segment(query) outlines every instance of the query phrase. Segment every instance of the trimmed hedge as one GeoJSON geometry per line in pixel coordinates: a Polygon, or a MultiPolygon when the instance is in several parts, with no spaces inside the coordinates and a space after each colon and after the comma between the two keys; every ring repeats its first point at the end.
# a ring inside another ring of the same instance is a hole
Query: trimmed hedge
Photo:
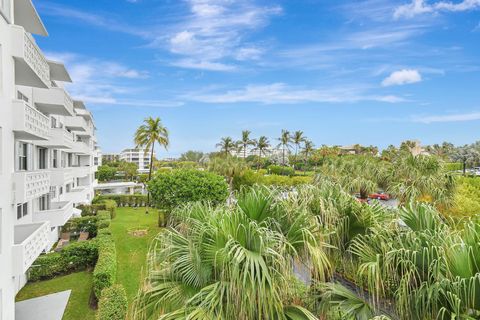
{"type": "Polygon", "coordinates": [[[128,304],[127,299],[126,292],[123,286],[118,284],[112,286],[103,290],[99,301],[97,314],[96,319],[99,320],[124,320],[126,317],[128,304]]]}
{"type": "Polygon", "coordinates": [[[97,228],[100,229],[107,228],[110,226],[111,220],[111,216],[110,212],[103,210],[97,212],[97,228]]]}
{"type": "Polygon", "coordinates": [[[131,195],[99,195],[94,198],[93,203],[98,204],[102,203],[102,201],[108,200],[112,200],[120,207],[142,207],[147,206],[147,195],[139,194],[135,194],[131,195]]]}
{"type": "Polygon", "coordinates": [[[293,168],[285,166],[274,165],[270,165],[268,168],[268,171],[272,174],[274,174],[284,176],[292,176],[295,174],[295,170],[293,168]]]}
{"type": "Polygon", "coordinates": [[[78,233],[84,231],[88,232],[90,237],[95,237],[97,233],[97,216],[85,216],[83,217],[79,217],[70,219],[62,228],[62,232],[78,233]]]}
{"type": "Polygon", "coordinates": [[[101,236],[97,236],[98,246],[98,258],[93,274],[93,289],[96,296],[98,300],[101,296],[102,290],[111,286],[115,283],[117,267],[116,258],[116,250],[114,241],[110,235],[103,235],[101,236]]]}
{"type": "Polygon", "coordinates": [[[113,200],[108,199],[104,199],[95,201],[95,198],[94,201],[91,205],[80,205],[79,204],[78,209],[82,210],[82,216],[92,216],[96,215],[99,211],[104,210],[109,211],[112,219],[113,218],[114,218],[116,214],[117,203],[113,200]]]}
{"type": "Polygon", "coordinates": [[[37,281],[51,278],[58,275],[68,274],[72,272],[83,270],[94,266],[98,256],[98,246],[96,240],[88,240],[90,241],[75,242],[65,247],[62,251],[48,254],[42,255],[37,258],[28,272],[29,281],[37,281]]]}
{"type": "Polygon", "coordinates": [[[295,176],[291,177],[272,174],[273,175],[264,175],[260,173],[250,170],[246,170],[243,174],[239,176],[235,176],[233,181],[234,189],[239,190],[243,186],[252,186],[258,184],[270,186],[291,187],[303,184],[311,184],[313,181],[313,176],[295,176]]]}

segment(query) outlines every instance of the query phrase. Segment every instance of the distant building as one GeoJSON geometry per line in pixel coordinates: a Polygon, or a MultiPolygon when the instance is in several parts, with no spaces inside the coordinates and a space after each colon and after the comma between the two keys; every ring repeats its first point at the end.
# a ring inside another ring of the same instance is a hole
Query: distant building
{"type": "MultiPolygon", "coordinates": [[[[126,149],[121,152],[119,156],[119,161],[124,161],[137,164],[139,174],[140,173],[148,173],[150,165],[150,151],[146,152],[146,150],[141,148],[134,148],[132,149],[126,149]]],[[[153,156],[155,159],[155,152],[153,156]]]]}
{"type": "Polygon", "coordinates": [[[102,161],[105,162],[112,162],[119,161],[120,159],[120,154],[114,153],[107,153],[102,155],[102,161]]]}
{"type": "MultiPolygon", "coordinates": [[[[234,150],[230,152],[231,155],[236,157],[241,158],[252,156],[260,156],[259,150],[258,150],[254,148],[247,148],[246,152],[244,154],[243,150],[234,150]]],[[[267,148],[266,150],[262,151],[262,155],[261,156],[263,157],[270,158],[268,157],[283,155],[283,151],[281,147],[276,147],[278,148],[267,148]]],[[[285,150],[285,156],[291,155],[290,154],[290,150],[286,149],[285,150]]]]}

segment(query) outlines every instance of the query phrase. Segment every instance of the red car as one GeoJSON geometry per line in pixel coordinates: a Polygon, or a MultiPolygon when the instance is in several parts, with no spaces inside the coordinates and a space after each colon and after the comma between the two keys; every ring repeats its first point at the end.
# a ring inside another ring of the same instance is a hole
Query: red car
{"type": "Polygon", "coordinates": [[[371,199],[383,200],[385,201],[390,199],[390,196],[388,194],[381,192],[378,193],[370,194],[369,197],[371,199]]]}

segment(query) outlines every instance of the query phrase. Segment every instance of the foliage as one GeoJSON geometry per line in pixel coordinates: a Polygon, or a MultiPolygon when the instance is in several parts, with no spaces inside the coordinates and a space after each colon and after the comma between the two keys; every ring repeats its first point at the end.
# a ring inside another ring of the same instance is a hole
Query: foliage
{"type": "Polygon", "coordinates": [[[324,280],[330,273],[330,264],[325,255],[322,243],[323,235],[316,220],[299,207],[280,202],[277,189],[256,188],[243,190],[237,194],[237,205],[233,207],[222,206],[214,208],[207,204],[196,203],[178,208],[173,214],[177,222],[158,235],[149,255],[149,266],[145,285],[135,301],[134,319],[240,319],[318,319],[300,304],[293,301],[296,296],[288,281],[293,275],[291,263],[294,259],[311,261],[311,271],[317,279],[324,280]]]}
{"type": "Polygon", "coordinates": [[[224,176],[227,180],[231,190],[233,186],[233,181],[234,177],[242,174],[247,168],[247,166],[244,160],[235,157],[229,156],[224,157],[216,157],[212,159],[209,163],[208,169],[218,174],[224,176]]]}
{"type": "Polygon", "coordinates": [[[208,201],[215,204],[221,203],[225,201],[228,195],[227,185],[221,176],[208,172],[191,169],[180,169],[169,172],[160,172],[156,174],[149,184],[149,190],[158,207],[165,208],[170,210],[179,205],[189,202],[204,201],[208,201]]]}
{"type": "Polygon", "coordinates": [[[446,211],[447,216],[459,217],[472,216],[476,215],[480,215],[480,178],[476,177],[456,177],[456,186],[453,203],[453,206],[446,211]]]}
{"type": "Polygon", "coordinates": [[[98,230],[105,228],[108,228],[111,222],[111,216],[110,212],[104,210],[100,210],[97,214],[97,226],[98,230]]]}
{"type": "Polygon", "coordinates": [[[220,142],[216,144],[216,147],[220,148],[220,152],[227,156],[238,147],[235,141],[230,137],[223,137],[220,142]]]}
{"type": "Polygon", "coordinates": [[[199,163],[202,158],[204,156],[204,152],[189,150],[188,152],[182,153],[179,159],[181,161],[185,161],[199,163]]]}
{"type": "Polygon", "coordinates": [[[271,186],[290,187],[305,184],[309,184],[313,182],[313,176],[292,176],[294,177],[275,175],[276,174],[265,175],[262,173],[251,170],[246,170],[243,174],[235,177],[233,181],[233,185],[234,189],[239,190],[243,186],[253,186],[257,184],[260,185],[271,186]]]}
{"type": "Polygon", "coordinates": [[[116,250],[115,243],[110,235],[104,235],[100,237],[97,237],[98,245],[98,259],[93,272],[93,290],[98,300],[101,296],[102,290],[111,286],[115,283],[117,267],[116,254],[116,250]]]}
{"type": "Polygon", "coordinates": [[[103,200],[111,200],[115,201],[118,207],[143,207],[147,205],[147,195],[138,194],[135,194],[131,195],[97,195],[93,201],[95,203],[102,203],[103,200]]]}
{"type": "Polygon", "coordinates": [[[124,175],[125,179],[130,180],[130,181],[134,179],[133,178],[137,176],[137,172],[138,168],[137,164],[136,164],[132,162],[121,161],[121,162],[118,168],[118,171],[121,171],[124,175]]]}
{"type": "Polygon", "coordinates": [[[101,165],[103,166],[99,166],[97,171],[96,174],[96,178],[100,181],[102,182],[109,181],[113,180],[117,172],[117,168],[108,166],[109,165],[101,165]]]}
{"type": "Polygon", "coordinates": [[[38,257],[27,272],[29,281],[37,281],[45,279],[49,279],[55,276],[66,274],[81,270],[84,270],[93,266],[97,260],[98,254],[98,247],[96,241],[90,239],[89,241],[75,242],[65,247],[59,252],[45,254],[38,257]]]}
{"type": "Polygon", "coordinates": [[[293,168],[285,166],[274,165],[270,165],[268,168],[269,173],[278,175],[287,176],[292,176],[295,174],[295,170],[293,168]]]}
{"type": "Polygon", "coordinates": [[[90,237],[95,237],[97,233],[97,216],[85,216],[81,217],[72,218],[66,222],[64,226],[62,226],[62,233],[68,232],[71,233],[88,232],[90,237]]]}
{"type": "Polygon", "coordinates": [[[110,287],[106,288],[102,291],[102,295],[99,301],[97,314],[96,319],[99,320],[125,320],[127,312],[127,299],[125,290],[122,285],[115,284],[110,287]]]}

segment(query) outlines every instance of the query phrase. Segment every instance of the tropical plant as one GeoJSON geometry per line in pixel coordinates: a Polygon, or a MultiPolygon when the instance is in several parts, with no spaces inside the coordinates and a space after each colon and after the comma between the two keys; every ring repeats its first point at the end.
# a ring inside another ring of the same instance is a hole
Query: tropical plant
{"type": "Polygon", "coordinates": [[[225,157],[216,157],[210,161],[208,166],[209,170],[214,172],[225,177],[231,190],[233,190],[233,181],[234,177],[242,174],[247,168],[247,166],[244,160],[231,156],[225,157]]]}
{"type": "Polygon", "coordinates": [[[286,163],[285,158],[286,152],[288,152],[291,146],[291,139],[290,132],[287,130],[282,130],[281,135],[277,140],[279,141],[278,147],[281,147],[282,149],[282,165],[285,165],[286,163]]]}
{"type": "Polygon", "coordinates": [[[225,156],[229,156],[231,152],[237,148],[237,145],[231,137],[223,137],[219,143],[215,145],[217,146],[215,147],[219,147],[221,152],[224,153],[225,156]]]}
{"type": "Polygon", "coordinates": [[[301,144],[305,142],[307,140],[305,136],[304,135],[303,131],[295,131],[291,136],[291,141],[295,146],[295,151],[294,158],[296,162],[297,160],[297,156],[300,149],[301,144]]]}
{"type": "Polygon", "coordinates": [[[181,161],[185,161],[198,162],[196,163],[200,162],[200,161],[204,155],[204,153],[199,151],[197,151],[189,150],[188,152],[182,153],[179,159],[181,161]]]}
{"type": "Polygon", "coordinates": [[[242,132],[242,136],[241,140],[237,143],[240,148],[238,149],[241,151],[243,151],[243,158],[246,159],[246,155],[248,147],[250,146],[254,146],[255,144],[255,140],[250,138],[250,136],[251,132],[249,130],[245,130],[243,131],[242,132]]]}
{"type": "Polygon", "coordinates": [[[237,196],[237,206],[214,208],[204,204],[191,204],[176,210],[174,214],[176,223],[158,235],[149,255],[147,276],[143,287],[135,301],[133,319],[256,319],[313,320],[317,319],[307,308],[292,300],[295,294],[291,284],[294,277],[292,261],[307,260],[311,262],[311,271],[315,278],[322,280],[331,273],[330,265],[322,246],[323,235],[314,219],[300,208],[291,208],[278,201],[277,191],[263,188],[241,190],[237,196]]]}
{"type": "Polygon", "coordinates": [[[453,161],[462,163],[463,169],[463,176],[464,174],[465,176],[466,172],[467,165],[472,165],[476,163],[480,162],[480,152],[475,148],[472,146],[467,145],[458,148],[452,153],[451,158],[453,161]]]}
{"type": "MultiPolygon", "coordinates": [[[[148,181],[150,181],[152,176],[152,168],[154,160],[154,148],[156,143],[157,143],[167,149],[169,145],[169,134],[168,130],[162,123],[159,117],[155,118],[149,117],[144,120],[144,124],[143,124],[137,129],[134,137],[134,141],[137,147],[141,147],[144,148],[146,154],[150,151],[150,164],[149,168],[148,181]]],[[[146,197],[148,198],[147,203],[149,203],[149,192],[146,197]]]]}

